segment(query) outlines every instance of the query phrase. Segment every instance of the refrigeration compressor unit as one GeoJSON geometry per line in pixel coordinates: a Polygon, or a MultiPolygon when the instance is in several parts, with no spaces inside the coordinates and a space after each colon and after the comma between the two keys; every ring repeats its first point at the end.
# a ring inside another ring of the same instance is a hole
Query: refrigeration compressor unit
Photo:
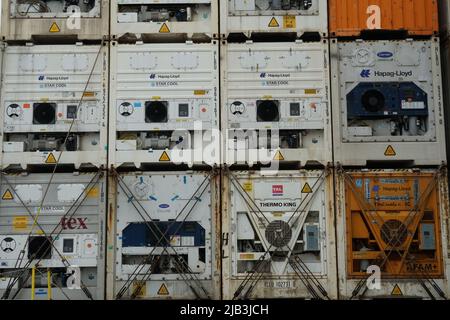
{"type": "Polygon", "coordinates": [[[105,0],[11,0],[7,1],[3,1],[2,12],[2,30],[1,34],[4,41],[29,41],[33,40],[38,41],[47,39],[50,37],[84,40],[101,40],[104,36],[108,35],[109,17],[109,1],[105,0]]]}
{"type": "Polygon", "coordinates": [[[172,172],[168,173],[148,172],[149,173],[115,174],[114,185],[116,197],[113,204],[117,209],[117,225],[110,235],[110,243],[114,248],[114,257],[110,263],[114,266],[115,273],[110,277],[114,281],[108,284],[108,295],[110,299],[217,299],[220,294],[220,283],[217,245],[220,234],[216,231],[219,223],[217,176],[214,172],[172,172]]]}
{"type": "Polygon", "coordinates": [[[111,105],[115,108],[110,114],[111,135],[110,140],[110,163],[116,167],[123,165],[131,165],[138,167],[146,163],[175,163],[192,165],[205,163],[203,156],[207,146],[217,151],[206,161],[210,164],[219,163],[217,159],[220,153],[219,138],[214,139],[213,130],[219,128],[218,93],[219,74],[218,69],[219,60],[217,41],[207,44],[194,44],[190,42],[178,44],[151,44],[121,45],[114,42],[112,46],[111,105]]]}
{"type": "Polygon", "coordinates": [[[104,298],[104,234],[106,201],[105,203],[106,183],[102,173],[83,174],[75,173],[56,173],[49,184],[51,174],[2,174],[0,186],[1,199],[0,205],[0,295],[2,299],[35,300],[83,300],[104,298]]]}
{"type": "Polygon", "coordinates": [[[223,206],[224,210],[222,226],[223,238],[223,293],[225,299],[263,299],[286,298],[303,298],[324,299],[337,298],[335,271],[335,248],[333,220],[332,182],[329,170],[322,171],[284,171],[274,175],[266,175],[254,172],[228,171],[225,175],[223,206]]]}
{"type": "Polygon", "coordinates": [[[159,37],[176,36],[183,35],[190,39],[206,39],[217,38],[218,32],[218,1],[204,0],[182,0],[178,1],[168,0],[111,0],[111,33],[114,39],[118,39],[123,36],[127,37],[131,36],[138,40],[142,40],[148,37],[159,37]]]}
{"type": "Polygon", "coordinates": [[[31,46],[7,46],[2,50],[3,68],[1,73],[2,79],[1,95],[2,115],[2,152],[3,156],[2,167],[19,166],[25,169],[29,165],[55,164],[58,160],[60,164],[72,164],[77,168],[81,166],[93,166],[98,167],[106,165],[107,129],[106,125],[107,101],[108,47],[100,45],[87,46],[81,45],[69,45],[49,46],[45,45],[31,46]]]}
{"type": "Polygon", "coordinates": [[[447,299],[449,291],[448,280],[449,273],[448,252],[448,212],[447,173],[444,168],[434,170],[416,170],[352,171],[340,170],[337,175],[337,198],[341,199],[338,210],[337,231],[339,283],[341,298],[370,299],[381,297],[411,297],[427,299],[447,299]]]}
{"type": "Polygon", "coordinates": [[[343,42],[332,40],[332,54],[334,117],[335,160],[343,165],[366,165],[368,161],[409,161],[417,165],[438,165],[445,160],[445,140],[440,55],[438,39],[434,38],[432,40],[370,41],[343,42]]]}
{"type": "Polygon", "coordinates": [[[301,36],[306,33],[315,34],[321,37],[327,37],[328,30],[327,2],[318,0],[228,0],[224,1],[220,1],[221,11],[223,17],[220,21],[220,31],[226,38],[234,34],[243,34],[249,38],[256,34],[279,33],[293,33],[297,36],[301,36]]]}
{"type": "Polygon", "coordinates": [[[275,160],[285,162],[300,162],[302,166],[312,163],[325,165],[332,161],[331,134],[328,52],[328,43],[324,39],[322,42],[256,43],[249,41],[243,44],[231,43],[222,46],[222,81],[223,103],[222,128],[226,129],[225,156],[224,162],[228,164],[243,163],[251,165],[258,163],[269,163],[275,160]]]}

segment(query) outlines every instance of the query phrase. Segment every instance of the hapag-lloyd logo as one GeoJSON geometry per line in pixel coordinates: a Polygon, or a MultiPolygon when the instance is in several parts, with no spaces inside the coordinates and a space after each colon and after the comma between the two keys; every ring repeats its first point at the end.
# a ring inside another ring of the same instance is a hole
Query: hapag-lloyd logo
{"type": "Polygon", "coordinates": [[[260,78],[290,78],[291,76],[291,74],[287,73],[282,73],[278,74],[272,73],[261,73],[260,76],[260,78]]]}
{"type": "Polygon", "coordinates": [[[413,76],[413,72],[412,70],[408,71],[404,71],[399,70],[395,71],[374,71],[374,76],[379,77],[411,77],[413,76]]]}
{"type": "Polygon", "coordinates": [[[181,78],[181,75],[179,74],[151,74],[150,77],[150,79],[177,79],[181,78]]]}

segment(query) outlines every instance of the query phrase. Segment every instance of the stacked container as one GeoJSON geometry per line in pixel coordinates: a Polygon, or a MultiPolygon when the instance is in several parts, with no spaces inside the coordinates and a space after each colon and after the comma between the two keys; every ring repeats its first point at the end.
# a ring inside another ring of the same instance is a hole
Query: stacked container
{"type": "Polygon", "coordinates": [[[343,1],[331,0],[329,6],[331,44],[334,156],[336,167],[336,211],[340,299],[406,296],[430,299],[446,297],[449,291],[447,279],[450,271],[447,252],[448,214],[448,196],[445,145],[444,110],[441,74],[437,2],[424,0],[410,1],[343,1]]]}
{"type": "Polygon", "coordinates": [[[111,2],[111,49],[109,140],[110,197],[108,231],[107,299],[220,299],[220,185],[220,173],[214,168],[220,162],[219,119],[219,44],[217,39],[218,15],[218,1],[141,1],[137,4],[115,0],[111,2]]]}
{"type": "Polygon", "coordinates": [[[69,1],[26,2],[25,1],[4,1],[2,9],[1,80],[1,108],[0,125],[1,135],[0,154],[1,171],[0,242],[2,247],[0,271],[3,275],[0,287],[2,298],[31,299],[103,299],[104,294],[106,183],[107,144],[108,46],[104,39],[108,32],[108,1],[85,1],[75,4],[69,1]]]}
{"type": "Polygon", "coordinates": [[[327,10],[325,1],[221,1],[221,108],[223,143],[222,245],[223,299],[290,298],[336,298],[336,263],[334,233],[333,171],[328,166],[332,161],[329,66],[327,32],[327,10]]]}

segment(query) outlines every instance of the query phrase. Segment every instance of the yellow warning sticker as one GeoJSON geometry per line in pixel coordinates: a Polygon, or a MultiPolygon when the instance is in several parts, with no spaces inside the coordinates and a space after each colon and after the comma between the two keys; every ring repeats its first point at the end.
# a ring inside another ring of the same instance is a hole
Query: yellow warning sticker
{"type": "Polygon", "coordinates": [[[251,182],[245,182],[243,185],[244,190],[248,192],[251,192],[253,189],[253,183],[251,182]]]}
{"type": "Polygon", "coordinates": [[[61,31],[60,28],[56,22],[54,22],[51,26],[49,32],[54,33],[59,33],[61,31]]]}
{"type": "Polygon", "coordinates": [[[143,281],[137,281],[133,282],[132,292],[138,297],[145,297],[146,295],[146,283],[143,281]]]}
{"type": "Polygon", "coordinates": [[[194,95],[206,95],[207,91],[206,93],[206,90],[194,90],[194,95]]]}
{"type": "Polygon", "coordinates": [[[280,26],[276,18],[274,17],[273,16],[269,23],[268,27],[272,28],[276,28],[280,27],[280,26]]]}
{"type": "Polygon", "coordinates": [[[384,154],[385,156],[390,157],[395,156],[397,155],[395,149],[390,145],[389,145],[386,150],[384,154]]]}
{"type": "Polygon", "coordinates": [[[170,30],[166,23],[164,23],[161,27],[159,31],[159,33],[170,33],[170,30]]]}
{"type": "Polygon", "coordinates": [[[318,94],[317,93],[317,89],[305,89],[305,94],[312,95],[318,94]]]}
{"type": "Polygon", "coordinates": [[[296,27],[296,17],[294,16],[284,16],[283,19],[283,27],[286,29],[295,29],[296,27]]]}
{"type": "Polygon", "coordinates": [[[169,292],[166,285],[163,283],[157,293],[159,295],[169,295],[169,292]]]}
{"type": "Polygon", "coordinates": [[[56,164],[57,162],[57,161],[54,155],[52,154],[54,153],[50,153],[46,159],[45,163],[48,164],[56,164]]]}
{"type": "Polygon", "coordinates": [[[3,193],[2,200],[13,200],[14,198],[13,194],[12,193],[8,188],[4,194],[3,193]]]}
{"type": "Polygon", "coordinates": [[[396,296],[403,296],[403,293],[398,285],[399,284],[396,284],[393,289],[391,293],[391,295],[396,296]]]}
{"type": "Polygon", "coordinates": [[[273,160],[280,161],[284,161],[285,159],[281,152],[279,151],[277,151],[273,160]]]}
{"type": "Polygon", "coordinates": [[[166,151],[164,151],[161,156],[159,160],[161,162],[170,162],[171,160],[169,156],[166,151]]]}
{"type": "Polygon", "coordinates": [[[311,187],[308,182],[306,182],[301,192],[304,193],[308,194],[313,193],[313,191],[311,187]]]}
{"type": "Polygon", "coordinates": [[[86,195],[89,198],[98,198],[99,194],[99,188],[97,187],[93,187],[89,189],[88,188],[86,195]]]}
{"type": "Polygon", "coordinates": [[[28,225],[28,217],[24,216],[20,216],[18,217],[14,217],[13,220],[13,229],[16,230],[20,230],[27,229],[28,225]]]}

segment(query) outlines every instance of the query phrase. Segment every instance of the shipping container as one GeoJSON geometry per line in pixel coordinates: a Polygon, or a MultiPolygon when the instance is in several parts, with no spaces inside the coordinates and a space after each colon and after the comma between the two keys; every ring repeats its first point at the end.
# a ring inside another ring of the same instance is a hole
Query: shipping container
{"type": "Polygon", "coordinates": [[[187,164],[191,166],[205,163],[212,165],[219,163],[220,149],[218,133],[219,123],[219,57],[217,40],[210,43],[195,44],[191,42],[166,44],[138,44],[128,45],[111,42],[111,56],[110,137],[110,165],[117,168],[121,165],[139,167],[144,164],[156,163],[161,164],[187,164]]]}
{"type": "Polygon", "coordinates": [[[355,37],[364,36],[364,33],[372,31],[396,32],[408,36],[428,36],[437,35],[439,31],[439,21],[437,0],[374,0],[370,1],[366,0],[329,0],[329,28],[331,37],[355,37]]]}
{"type": "Polygon", "coordinates": [[[450,35],[450,1],[448,0],[439,0],[441,1],[438,1],[439,8],[438,6],[440,24],[441,38],[444,39],[448,38],[450,35]]]}
{"type": "Polygon", "coordinates": [[[117,0],[111,0],[111,34],[113,40],[126,39],[140,40],[176,37],[184,37],[188,39],[205,39],[218,38],[219,21],[219,5],[217,0],[145,0],[139,1],[117,0]]]}
{"type": "Polygon", "coordinates": [[[2,4],[1,35],[3,41],[13,42],[18,41],[47,41],[51,39],[53,41],[65,41],[100,40],[109,35],[109,0],[90,0],[80,1],[62,0],[42,1],[4,0],[2,4]]]}
{"type": "Polygon", "coordinates": [[[362,166],[381,161],[400,161],[409,162],[409,165],[439,165],[446,160],[445,147],[444,106],[443,102],[439,40],[434,38],[430,40],[370,41],[351,42],[332,40],[331,48],[334,136],[334,159],[344,166],[362,166]]]}
{"type": "Polygon", "coordinates": [[[422,170],[338,170],[337,174],[336,191],[338,260],[340,299],[404,298],[441,299],[447,298],[449,293],[449,282],[450,262],[448,254],[449,245],[448,212],[449,206],[447,176],[446,168],[422,170]]]}
{"type": "Polygon", "coordinates": [[[320,299],[337,299],[336,245],[335,240],[333,174],[331,169],[313,171],[280,171],[275,174],[259,171],[225,171],[223,176],[222,219],[222,235],[223,295],[224,299],[266,299],[289,298],[320,299]]]}
{"type": "Polygon", "coordinates": [[[67,300],[104,299],[105,241],[106,180],[102,171],[95,173],[57,173],[53,176],[48,173],[37,173],[1,174],[0,181],[1,196],[0,207],[0,294],[2,299],[34,300],[67,300]]]}
{"type": "Polygon", "coordinates": [[[298,37],[306,33],[312,33],[317,34],[322,37],[327,37],[328,30],[327,1],[310,1],[296,0],[292,1],[246,0],[229,0],[227,1],[220,1],[221,8],[220,31],[226,39],[231,34],[243,34],[250,38],[253,34],[266,33],[295,33],[298,37]]]}
{"type": "Polygon", "coordinates": [[[2,152],[2,168],[17,166],[27,169],[27,165],[52,165],[56,163],[73,165],[77,168],[82,167],[97,167],[106,166],[107,156],[108,68],[108,46],[104,44],[98,45],[40,45],[12,46],[6,45],[2,48],[1,99],[1,118],[0,129],[2,133],[0,148],[2,152]]]}
{"type": "Polygon", "coordinates": [[[115,170],[110,180],[110,208],[108,226],[107,299],[154,299],[167,300],[176,299],[191,300],[220,298],[220,250],[218,246],[220,242],[220,197],[219,176],[215,171],[203,172],[149,172],[117,173],[115,170]]]}
{"type": "Polygon", "coordinates": [[[443,89],[443,99],[445,123],[446,135],[447,155],[447,159],[450,159],[450,138],[448,135],[450,131],[450,113],[448,109],[450,105],[450,43],[447,38],[442,40],[441,45],[441,53],[443,76],[442,75],[443,89]]]}
{"type": "Polygon", "coordinates": [[[267,164],[271,162],[296,162],[304,166],[310,164],[320,164],[325,165],[332,160],[331,122],[328,43],[326,39],[321,41],[305,43],[301,42],[259,43],[248,41],[244,43],[223,43],[221,53],[222,130],[225,137],[223,161],[229,165],[236,164],[247,164],[251,166],[257,163],[267,164]]]}

